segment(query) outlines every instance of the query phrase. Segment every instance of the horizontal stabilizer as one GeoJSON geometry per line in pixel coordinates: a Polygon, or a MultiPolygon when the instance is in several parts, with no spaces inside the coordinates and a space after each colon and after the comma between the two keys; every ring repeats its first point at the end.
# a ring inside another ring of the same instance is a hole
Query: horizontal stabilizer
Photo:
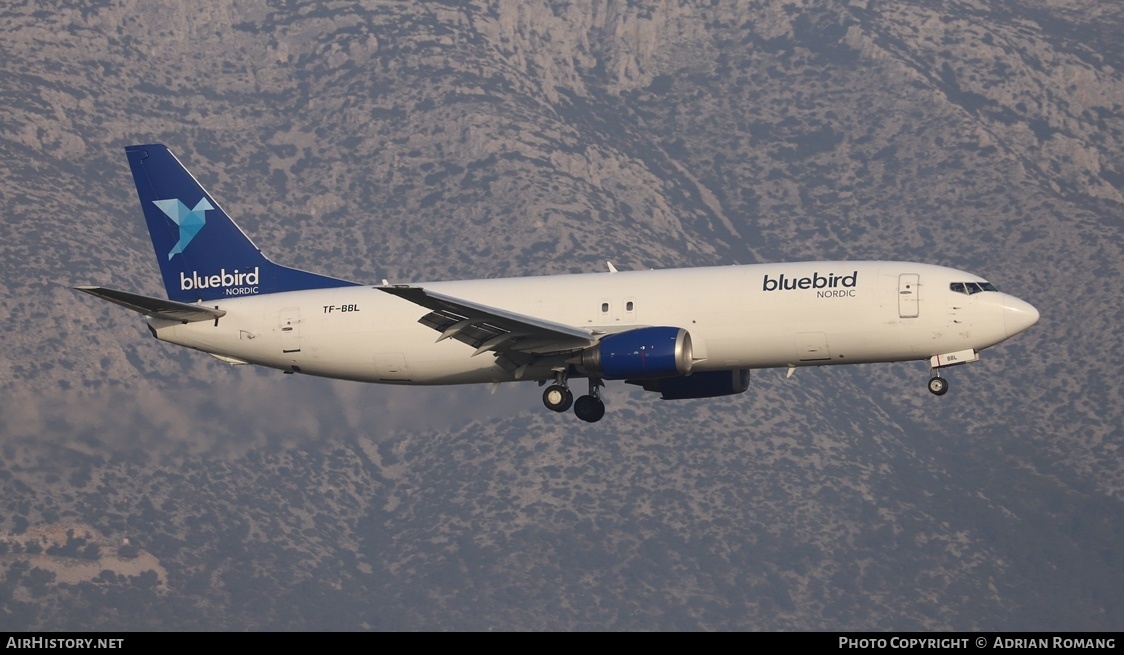
{"type": "Polygon", "coordinates": [[[122,306],[147,316],[185,322],[208,321],[218,319],[227,313],[223,310],[156,298],[95,286],[79,286],[74,289],[122,306]]]}

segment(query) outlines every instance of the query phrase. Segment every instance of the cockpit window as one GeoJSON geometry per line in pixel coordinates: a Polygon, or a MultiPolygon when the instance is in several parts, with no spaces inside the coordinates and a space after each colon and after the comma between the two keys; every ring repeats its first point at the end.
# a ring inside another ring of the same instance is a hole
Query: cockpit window
{"type": "Polygon", "coordinates": [[[954,282],[950,284],[950,290],[968,295],[986,291],[998,292],[998,288],[988,282],[954,282]]]}

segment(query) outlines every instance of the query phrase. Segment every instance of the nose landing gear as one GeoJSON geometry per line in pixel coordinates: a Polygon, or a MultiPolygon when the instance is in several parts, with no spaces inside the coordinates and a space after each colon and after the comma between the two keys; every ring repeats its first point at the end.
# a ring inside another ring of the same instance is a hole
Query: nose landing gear
{"type": "Polygon", "coordinates": [[[935,355],[930,358],[931,377],[928,383],[928,388],[931,393],[937,396],[941,396],[947,393],[949,389],[949,382],[940,376],[940,369],[979,361],[979,353],[973,349],[969,349],[940,355],[935,355]]]}

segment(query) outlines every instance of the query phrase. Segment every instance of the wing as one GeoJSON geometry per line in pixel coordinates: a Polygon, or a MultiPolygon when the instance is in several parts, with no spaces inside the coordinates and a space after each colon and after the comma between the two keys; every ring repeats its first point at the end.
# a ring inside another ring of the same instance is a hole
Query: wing
{"type": "Polygon", "coordinates": [[[95,286],[79,286],[74,289],[122,306],[147,316],[185,322],[216,320],[225,315],[227,311],[147,296],[95,286]]]}
{"type": "Polygon", "coordinates": [[[376,288],[409,301],[432,311],[421,318],[418,322],[441,332],[436,341],[452,338],[475,348],[474,356],[489,351],[512,356],[517,360],[522,359],[519,354],[535,356],[570,352],[590,346],[597,341],[598,336],[592,331],[513,312],[434,292],[417,286],[395,285],[376,288]]]}

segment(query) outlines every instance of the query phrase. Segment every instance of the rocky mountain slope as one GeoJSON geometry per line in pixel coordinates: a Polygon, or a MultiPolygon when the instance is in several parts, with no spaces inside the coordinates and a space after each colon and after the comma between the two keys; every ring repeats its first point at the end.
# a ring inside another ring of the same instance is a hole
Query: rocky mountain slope
{"type": "Polygon", "coordinates": [[[1106,630],[1124,619],[1124,563],[1115,551],[1124,526],[1120,360],[1124,153],[1124,9],[1108,2],[862,1],[284,3],[199,1],[171,7],[122,0],[101,5],[7,2],[0,14],[0,198],[2,202],[0,388],[0,627],[8,629],[839,629],[1106,630]],[[954,373],[952,394],[930,397],[924,363],[756,373],[748,393],[729,400],[663,402],[620,384],[608,387],[609,417],[595,426],[543,411],[535,388],[388,389],[239,369],[155,342],[134,316],[69,290],[85,282],[159,295],[158,276],[121,147],[151,141],[167,142],[263,250],[288,264],[362,281],[447,279],[622,269],[813,259],[909,259],[973,270],[1040,308],[1040,324],[954,373]]]}

